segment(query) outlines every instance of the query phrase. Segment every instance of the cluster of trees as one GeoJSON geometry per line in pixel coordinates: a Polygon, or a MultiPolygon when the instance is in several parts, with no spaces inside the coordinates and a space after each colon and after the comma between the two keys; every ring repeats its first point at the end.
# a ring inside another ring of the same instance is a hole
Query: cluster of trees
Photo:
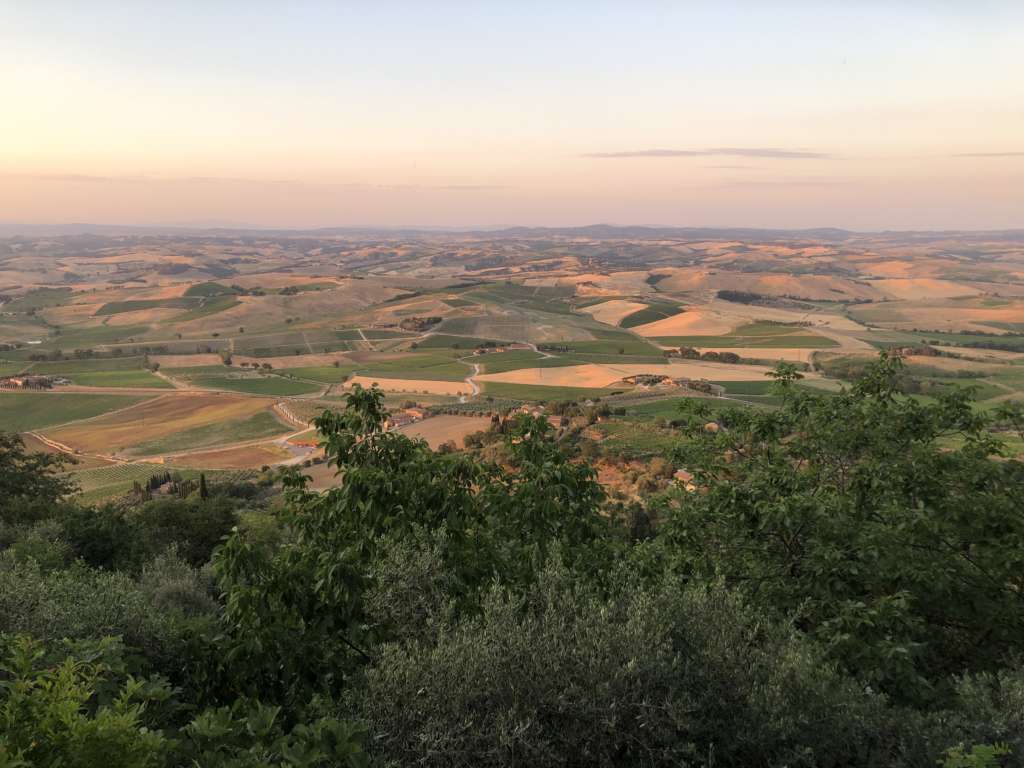
{"type": "MultiPolygon", "coordinates": [[[[13,436],[0,442],[0,766],[593,766],[951,766],[1024,765],[1024,672],[1018,659],[1024,633],[1024,464],[1004,457],[990,420],[955,391],[926,406],[899,395],[899,361],[882,359],[850,391],[825,397],[794,386],[796,370],[779,366],[780,409],[710,412],[701,400],[686,401],[678,447],[663,469],[685,465],[693,475],[692,491],[677,486],[630,507],[609,502],[588,464],[570,459],[543,419],[520,416],[501,433],[502,463],[465,452],[433,452],[423,443],[384,429],[382,393],[353,387],[342,410],[315,419],[340,483],[325,493],[312,493],[294,472],[276,502],[237,491],[93,509],[71,503],[51,457],[27,454],[13,436]]],[[[1005,424],[1024,426],[1024,417],[1008,408],[1005,424]]]]}
{"type": "Polygon", "coordinates": [[[444,318],[440,316],[411,316],[400,321],[399,326],[402,330],[419,331],[425,331],[442,322],[444,318]]]}

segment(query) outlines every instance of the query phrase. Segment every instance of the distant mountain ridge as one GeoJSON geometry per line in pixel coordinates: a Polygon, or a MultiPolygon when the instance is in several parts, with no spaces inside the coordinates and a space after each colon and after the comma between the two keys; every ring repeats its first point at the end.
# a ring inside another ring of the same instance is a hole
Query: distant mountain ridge
{"type": "Polygon", "coordinates": [[[263,236],[290,237],[362,237],[371,236],[394,237],[471,236],[483,238],[515,238],[582,237],[594,239],[658,239],[662,238],[768,240],[783,238],[804,238],[828,242],[844,241],[850,238],[877,235],[932,238],[966,234],[1024,241],[1024,229],[988,230],[893,230],[858,231],[831,227],[801,228],[691,227],[595,224],[591,225],[560,227],[542,227],[520,226],[498,228],[418,227],[365,227],[361,226],[305,228],[207,227],[119,225],[80,223],[56,224],[32,224],[0,222],[0,237],[33,237],[145,235],[187,235],[213,237],[263,236]]]}

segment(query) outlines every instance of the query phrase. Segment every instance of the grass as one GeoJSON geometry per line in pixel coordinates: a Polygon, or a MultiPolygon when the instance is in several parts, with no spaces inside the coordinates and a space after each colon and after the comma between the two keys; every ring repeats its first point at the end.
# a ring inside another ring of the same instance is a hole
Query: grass
{"type": "Polygon", "coordinates": [[[698,335],[686,336],[663,336],[654,339],[663,346],[717,347],[724,348],[746,347],[823,349],[839,346],[837,341],[810,332],[803,326],[789,325],[767,321],[745,324],[726,334],[715,336],[698,335]]]}
{"type": "Polygon", "coordinates": [[[723,386],[728,394],[733,395],[768,395],[772,394],[772,386],[775,382],[767,378],[762,381],[739,381],[711,382],[723,386]]]}
{"type": "Polygon", "coordinates": [[[205,282],[192,285],[184,292],[184,297],[209,297],[232,294],[235,292],[230,288],[215,282],[205,282]]]}
{"type": "Polygon", "coordinates": [[[9,376],[20,372],[30,367],[33,363],[27,362],[12,361],[4,360],[0,360],[0,376],[9,376]]]}
{"type": "Polygon", "coordinates": [[[741,336],[729,334],[721,336],[676,336],[656,337],[655,341],[664,346],[677,347],[681,346],[727,348],[791,348],[824,349],[839,346],[837,342],[829,338],[813,335],[795,335],[741,336]]]}
{"type": "Polygon", "coordinates": [[[563,357],[546,357],[529,350],[513,350],[508,352],[498,353],[490,353],[474,358],[473,361],[481,365],[481,373],[497,373],[528,368],[562,367],[576,364],[575,360],[563,357]]]}
{"type": "Polygon", "coordinates": [[[330,366],[319,366],[287,369],[288,373],[297,378],[310,380],[327,384],[340,383],[346,380],[355,368],[350,363],[336,367],[330,366]]]}
{"type": "Polygon", "coordinates": [[[33,364],[32,372],[38,374],[70,374],[91,372],[144,370],[144,358],[140,356],[76,359],[37,362],[33,364]]]}
{"type": "Polygon", "coordinates": [[[619,323],[619,327],[630,328],[653,322],[682,313],[685,310],[677,304],[665,302],[660,302],[656,303],[650,303],[645,309],[639,310],[628,315],[621,319],[619,323]]]}
{"type": "Polygon", "coordinates": [[[234,443],[271,437],[285,433],[289,430],[269,412],[263,411],[245,419],[220,422],[196,427],[171,434],[158,439],[136,445],[131,448],[131,453],[135,455],[154,455],[234,443]]]}
{"type": "Polygon", "coordinates": [[[738,327],[731,334],[747,336],[782,336],[796,333],[803,330],[804,326],[790,325],[783,323],[768,321],[762,321],[748,324],[738,327]]]}
{"type": "Polygon", "coordinates": [[[363,335],[370,340],[380,340],[404,338],[414,338],[418,335],[414,332],[410,331],[383,329],[363,329],[363,335]]]}
{"type": "Polygon", "coordinates": [[[347,329],[341,329],[334,332],[335,338],[342,340],[347,340],[351,341],[356,340],[362,340],[362,336],[360,330],[356,328],[351,328],[347,329]]]}
{"type": "Polygon", "coordinates": [[[135,311],[159,308],[190,309],[199,306],[203,299],[196,297],[173,297],[171,298],[130,300],[111,302],[102,305],[95,315],[100,316],[106,316],[135,311]]]}
{"type": "Polygon", "coordinates": [[[607,388],[559,387],[555,386],[532,385],[498,382],[483,382],[482,391],[484,395],[505,399],[544,402],[551,402],[584,399],[595,399],[608,396],[623,391],[607,388]]]}
{"type": "Polygon", "coordinates": [[[81,327],[73,326],[62,329],[62,334],[50,337],[44,345],[48,348],[73,349],[85,348],[128,340],[145,335],[150,329],[150,325],[118,326],[99,325],[90,327],[81,327]]]}
{"type": "Polygon", "coordinates": [[[176,378],[185,378],[193,376],[208,374],[217,375],[222,374],[231,369],[223,365],[212,365],[208,366],[201,366],[174,368],[169,367],[162,369],[164,374],[176,378]]]}
{"type": "Polygon", "coordinates": [[[673,397],[653,400],[625,407],[627,417],[646,421],[651,420],[672,419],[681,418],[680,404],[685,401],[690,401],[694,398],[673,397]]]}
{"type": "Polygon", "coordinates": [[[585,353],[603,355],[617,355],[657,357],[661,355],[661,350],[645,341],[631,335],[624,334],[619,337],[607,339],[587,340],[575,340],[552,342],[548,345],[542,344],[541,347],[548,346],[567,349],[569,353],[585,353]]]}
{"type": "Polygon", "coordinates": [[[375,366],[360,369],[355,373],[368,378],[423,380],[452,381],[462,381],[471,373],[471,369],[459,363],[450,363],[446,365],[424,368],[404,368],[400,365],[383,367],[375,366]]]}
{"type": "Polygon", "coordinates": [[[508,343],[503,341],[475,337],[444,334],[435,334],[425,337],[417,343],[417,348],[421,349],[444,348],[449,348],[470,350],[490,342],[497,345],[502,345],[508,343]]]}
{"type": "Polygon", "coordinates": [[[0,424],[4,430],[16,432],[35,430],[93,417],[115,410],[127,407],[147,399],[143,396],[67,393],[53,394],[14,392],[0,392],[0,424]]]}
{"type": "Polygon", "coordinates": [[[662,355],[628,355],[584,353],[575,353],[571,356],[573,361],[580,363],[590,363],[614,365],[625,365],[629,364],[646,365],[665,365],[669,361],[662,355]]]}
{"type": "Polygon", "coordinates": [[[459,298],[442,299],[442,301],[449,306],[455,308],[470,306],[476,306],[475,302],[459,298]]]}
{"type": "Polygon", "coordinates": [[[224,311],[242,303],[232,295],[224,295],[202,300],[200,305],[184,313],[173,318],[174,322],[181,323],[203,318],[224,311]]]}
{"type": "Polygon", "coordinates": [[[541,287],[527,286],[515,283],[499,283],[470,291],[465,294],[466,298],[505,307],[511,305],[530,311],[557,314],[572,314],[572,309],[565,300],[573,295],[573,289],[560,287],[541,287]]]}
{"type": "Polygon", "coordinates": [[[636,458],[667,455],[678,446],[682,438],[676,431],[659,427],[649,422],[610,420],[595,426],[605,437],[601,442],[601,447],[606,451],[622,455],[627,458],[636,458]]]}
{"type": "Polygon", "coordinates": [[[304,342],[274,346],[256,346],[245,349],[239,349],[236,341],[236,353],[258,358],[263,357],[285,357],[285,356],[306,354],[310,352],[310,345],[314,354],[342,351],[349,351],[360,348],[359,342],[341,341],[334,341],[325,343],[311,340],[309,346],[304,342]]]}
{"type": "Polygon", "coordinates": [[[257,377],[253,376],[243,377],[232,375],[200,375],[191,378],[192,383],[201,388],[218,389],[257,395],[281,396],[307,394],[318,391],[320,387],[315,384],[276,376],[257,377]]]}
{"type": "Polygon", "coordinates": [[[450,355],[438,352],[423,354],[408,354],[396,359],[375,359],[371,358],[360,364],[356,371],[360,375],[385,378],[426,379],[461,381],[472,372],[470,366],[452,359],[450,355]]]}
{"type": "Polygon", "coordinates": [[[477,325],[486,318],[482,317],[455,317],[444,319],[437,329],[446,333],[460,335],[471,336],[476,333],[477,325]]]}
{"type": "Polygon", "coordinates": [[[5,305],[4,311],[11,312],[20,312],[62,305],[72,294],[72,290],[68,288],[37,288],[5,305]]]}
{"type": "Polygon", "coordinates": [[[70,378],[76,384],[81,386],[102,387],[134,387],[168,389],[173,388],[172,384],[163,379],[156,376],[145,370],[123,370],[121,371],[104,371],[86,372],[71,374],[70,378]]]}

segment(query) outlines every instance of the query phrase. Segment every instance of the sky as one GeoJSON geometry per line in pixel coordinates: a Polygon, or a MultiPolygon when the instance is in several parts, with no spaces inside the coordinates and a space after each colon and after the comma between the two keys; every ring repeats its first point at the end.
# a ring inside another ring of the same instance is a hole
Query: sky
{"type": "Polygon", "coordinates": [[[1024,228],[1024,2],[869,0],[846,1],[668,2],[530,2],[278,2],[215,0],[88,2],[0,0],[0,222],[296,227],[341,226],[566,226],[598,223],[690,226],[839,227],[854,229],[1024,228]]]}

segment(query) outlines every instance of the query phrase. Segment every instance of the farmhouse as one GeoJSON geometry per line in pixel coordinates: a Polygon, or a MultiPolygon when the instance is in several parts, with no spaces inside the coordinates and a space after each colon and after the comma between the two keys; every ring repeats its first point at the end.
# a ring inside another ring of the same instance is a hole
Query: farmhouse
{"type": "Polygon", "coordinates": [[[425,411],[417,407],[403,409],[390,414],[385,424],[385,429],[390,430],[395,429],[415,423],[424,419],[427,415],[425,411]]]}
{"type": "Polygon", "coordinates": [[[18,375],[8,377],[0,378],[0,387],[7,389],[50,389],[55,384],[60,384],[67,383],[66,379],[55,379],[49,376],[33,375],[18,375]]]}
{"type": "Polygon", "coordinates": [[[389,415],[385,423],[385,430],[391,430],[396,429],[413,423],[417,420],[410,415],[402,412],[398,412],[389,415]]]}
{"type": "Polygon", "coordinates": [[[692,379],[685,377],[672,379],[672,383],[677,386],[717,397],[723,397],[726,390],[722,385],[715,384],[704,379],[692,379]]]}

